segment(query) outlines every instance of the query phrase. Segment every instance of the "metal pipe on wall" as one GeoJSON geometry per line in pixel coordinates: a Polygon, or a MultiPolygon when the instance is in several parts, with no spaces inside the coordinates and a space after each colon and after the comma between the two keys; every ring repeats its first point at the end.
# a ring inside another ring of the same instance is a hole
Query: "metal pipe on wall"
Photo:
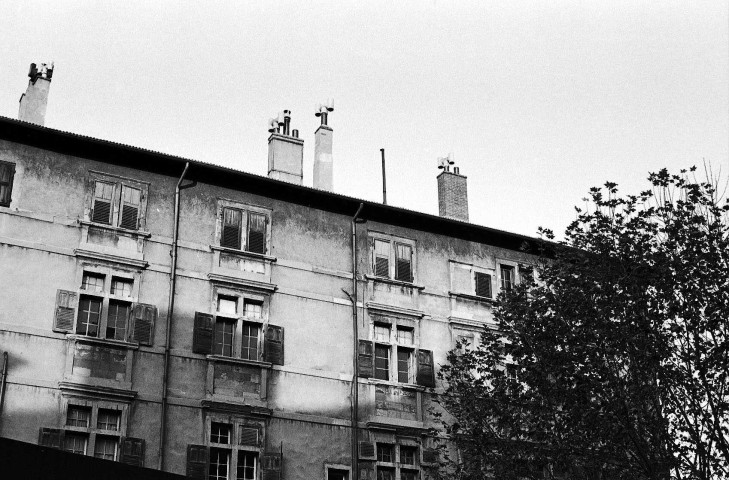
{"type": "Polygon", "coordinates": [[[357,258],[356,223],[364,205],[361,202],[351,222],[352,234],[352,265],[353,277],[352,281],[353,293],[352,303],[353,307],[352,319],[353,323],[353,377],[352,381],[353,397],[353,403],[351,415],[352,431],[352,480],[358,480],[359,476],[358,465],[358,410],[359,406],[358,371],[358,327],[357,304],[358,299],[357,290],[357,258]]]}
{"type": "Polygon", "coordinates": [[[185,177],[189,167],[189,162],[186,162],[184,169],[175,189],[173,239],[171,249],[171,260],[170,283],[167,313],[165,349],[163,373],[161,415],[158,454],[158,464],[159,470],[164,470],[164,449],[166,425],[167,399],[167,384],[170,353],[171,331],[171,323],[174,306],[174,301],[176,282],[177,248],[178,244],[179,222],[179,210],[181,185],[185,177]]]}
{"type": "Polygon", "coordinates": [[[381,147],[380,152],[381,150],[382,166],[382,171],[383,193],[383,204],[387,205],[386,190],[386,179],[385,158],[385,149],[381,147]]]}

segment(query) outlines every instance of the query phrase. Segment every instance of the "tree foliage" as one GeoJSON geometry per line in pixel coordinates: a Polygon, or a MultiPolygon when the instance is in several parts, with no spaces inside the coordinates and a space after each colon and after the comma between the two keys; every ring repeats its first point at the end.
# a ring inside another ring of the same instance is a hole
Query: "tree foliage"
{"type": "MultiPolygon", "coordinates": [[[[450,457],[450,478],[538,478],[551,477],[645,479],[704,479],[729,478],[729,228],[729,203],[722,204],[714,180],[696,181],[694,169],[674,176],[665,170],[649,175],[652,188],[637,195],[620,196],[614,183],[591,189],[588,209],[577,209],[577,218],[567,229],[563,243],[544,242],[551,253],[535,266],[520,268],[521,284],[500,295],[494,307],[494,323],[483,330],[480,344],[472,349],[459,344],[439,373],[448,386],[440,401],[444,411],[443,422],[459,453],[450,457]]],[[[540,231],[551,241],[551,231],[540,231]]]]}

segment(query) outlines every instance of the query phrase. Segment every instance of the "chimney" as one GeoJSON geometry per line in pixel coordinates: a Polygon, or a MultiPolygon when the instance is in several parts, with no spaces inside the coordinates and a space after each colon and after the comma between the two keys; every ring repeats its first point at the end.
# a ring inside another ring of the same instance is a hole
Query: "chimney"
{"type": "Polygon", "coordinates": [[[328,102],[327,105],[319,105],[315,115],[321,119],[321,124],[315,132],[315,147],[313,173],[313,187],[322,190],[332,191],[333,187],[333,161],[332,152],[333,130],[328,124],[328,114],[333,111],[333,102],[328,102]]]}
{"type": "Polygon", "coordinates": [[[50,66],[44,63],[37,67],[35,63],[31,63],[29,75],[30,79],[26,92],[20,96],[19,114],[18,116],[19,120],[37,124],[43,126],[45,118],[48,96],[54,66],[52,62],[50,66]]]}
{"type": "Polygon", "coordinates": [[[449,166],[453,164],[450,154],[448,157],[439,159],[439,168],[443,170],[437,177],[438,191],[439,213],[440,216],[468,222],[467,177],[460,174],[458,167],[454,167],[452,173],[449,166]]]}
{"type": "Polygon", "coordinates": [[[290,135],[290,127],[291,113],[288,109],[283,111],[283,121],[271,118],[269,131],[271,134],[268,140],[269,149],[268,152],[268,177],[271,178],[301,185],[303,174],[303,139],[298,138],[298,130],[293,130],[290,135]]]}

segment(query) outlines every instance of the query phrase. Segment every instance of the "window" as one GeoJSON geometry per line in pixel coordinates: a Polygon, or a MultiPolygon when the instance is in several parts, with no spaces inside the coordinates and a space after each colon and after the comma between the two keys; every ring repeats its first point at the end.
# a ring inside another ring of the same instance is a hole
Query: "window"
{"type": "Polygon", "coordinates": [[[515,283],[515,267],[508,265],[500,265],[501,287],[504,290],[510,290],[514,287],[515,283]]]}
{"type": "Polygon", "coordinates": [[[13,182],[15,170],[15,165],[11,163],[0,161],[0,206],[8,207],[11,202],[11,198],[13,182]]]}
{"type": "Polygon", "coordinates": [[[377,461],[381,462],[394,463],[394,445],[383,444],[377,443],[377,461]]]}
{"type": "Polygon", "coordinates": [[[106,409],[99,409],[98,414],[97,428],[101,430],[118,431],[120,430],[120,421],[121,415],[119,411],[110,410],[106,409]]]}
{"type": "Polygon", "coordinates": [[[134,278],[136,274],[119,272],[109,268],[95,267],[83,270],[79,291],[58,290],[54,327],[54,331],[71,332],[81,335],[111,340],[135,342],[145,345],[151,345],[153,328],[157,313],[156,306],[133,302],[137,295],[134,278]]]}
{"type": "Polygon", "coordinates": [[[250,207],[244,207],[222,206],[221,212],[220,246],[227,248],[261,254],[267,254],[267,233],[268,217],[267,213],[255,210],[250,207]]]}
{"type": "MultiPolygon", "coordinates": [[[[187,476],[191,478],[203,478],[221,480],[254,480],[258,477],[260,448],[259,432],[263,425],[234,422],[230,423],[211,420],[210,424],[210,434],[207,438],[206,445],[188,445],[187,468],[187,476]]],[[[267,472],[264,467],[264,477],[267,472]]]]}
{"type": "Polygon", "coordinates": [[[70,426],[86,428],[89,427],[89,423],[91,414],[91,408],[85,407],[73,406],[69,406],[67,413],[67,418],[66,425],[70,426]]]}
{"type": "Polygon", "coordinates": [[[389,380],[389,363],[390,347],[385,345],[381,345],[377,344],[375,347],[375,378],[385,380],[389,380]]]}
{"type": "Polygon", "coordinates": [[[259,350],[260,332],[261,328],[260,325],[248,322],[243,322],[242,329],[242,337],[241,358],[249,360],[259,360],[259,350]]]}
{"type": "Polygon", "coordinates": [[[415,446],[399,445],[378,442],[376,448],[377,453],[376,458],[376,479],[381,480],[415,480],[419,479],[418,447],[415,446]]]}
{"type": "Polygon", "coordinates": [[[117,456],[119,439],[115,437],[104,436],[98,435],[96,438],[94,456],[98,458],[109,460],[116,460],[117,456]]]}
{"type": "Polygon", "coordinates": [[[235,326],[235,320],[231,320],[220,317],[216,318],[214,333],[213,354],[225,356],[232,356],[233,350],[233,334],[235,326]]]}
{"type": "Polygon", "coordinates": [[[78,433],[72,432],[74,433],[66,433],[65,436],[64,449],[69,452],[78,454],[85,455],[87,451],[88,441],[88,434],[84,434],[78,433]]]}
{"type": "Polygon", "coordinates": [[[333,468],[329,467],[327,470],[327,476],[326,480],[349,480],[349,471],[345,469],[333,468]]]}
{"type": "Polygon", "coordinates": [[[91,195],[88,220],[93,223],[122,228],[129,230],[138,230],[144,226],[144,222],[148,184],[116,176],[94,172],[90,172],[90,185],[91,195]]]}
{"type": "Polygon", "coordinates": [[[451,261],[450,263],[451,269],[451,293],[467,295],[490,299],[493,298],[492,288],[493,270],[479,267],[469,264],[451,261]]]}
{"type": "Polygon", "coordinates": [[[371,268],[372,274],[376,277],[385,278],[409,283],[413,282],[414,278],[413,258],[414,252],[414,242],[406,240],[396,239],[387,236],[377,234],[377,238],[371,238],[372,262],[371,268]]]}

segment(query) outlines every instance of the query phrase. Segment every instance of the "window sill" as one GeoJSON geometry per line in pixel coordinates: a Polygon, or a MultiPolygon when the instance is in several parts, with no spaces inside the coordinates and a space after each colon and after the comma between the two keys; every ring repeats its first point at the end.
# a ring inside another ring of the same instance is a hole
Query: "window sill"
{"type": "Polygon", "coordinates": [[[117,347],[121,347],[135,350],[139,348],[139,343],[130,342],[119,340],[115,340],[88,336],[84,335],[76,334],[67,334],[65,338],[72,340],[79,341],[83,343],[90,343],[103,345],[108,346],[117,347]]]}
{"type": "Polygon", "coordinates": [[[491,304],[495,302],[495,299],[490,297],[485,297],[476,295],[457,292],[449,291],[450,296],[462,298],[479,302],[491,304]]]}
{"type": "Polygon", "coordinates": [[[104,224],[89,221],[85,220],[79,220],[79,224],[87,226],[102,229],[119,233],[125,233],[127,234],[145,238],[150,238],[152,234],[150,232],[139,230],[135,230],[104,224]]]}
{"type": "Polygon", "coordinates": [[[373,385],[377,385],[400,388],[404,390],[424,392],[426,389],[426,387],[417,384],[393,382],[393,381],[377,379],[373,377],[367,379],[369,383],[373,385]]]}
{"type": "Polygon", "coordinates": [[[383,277],[374,276],[369,274],[364,276],[366,279],[375,282],[384,283],[397,286],[410,287],[419,290],[424,290],[425,288],[424,286],[418,285],[411,282],[407,282],[383,277]]]}
{"type": "Polygon", "coordinates": [[[209,245],[211,251],[218,251],[239,256],[271,262],[276,262],[278,258],[267,255],[241,250],[225,247],[214,245],[209,245]]]}
{"type": "Polygon", "coordinates": [[[214,362],[227,363],[243,365],[251,366],[270,369],[273,365],[269,362],[258,361],[252,360],[248,360],[234,357],[230,357],[221,355],[206,355],[207,359],[214,362]]]}

